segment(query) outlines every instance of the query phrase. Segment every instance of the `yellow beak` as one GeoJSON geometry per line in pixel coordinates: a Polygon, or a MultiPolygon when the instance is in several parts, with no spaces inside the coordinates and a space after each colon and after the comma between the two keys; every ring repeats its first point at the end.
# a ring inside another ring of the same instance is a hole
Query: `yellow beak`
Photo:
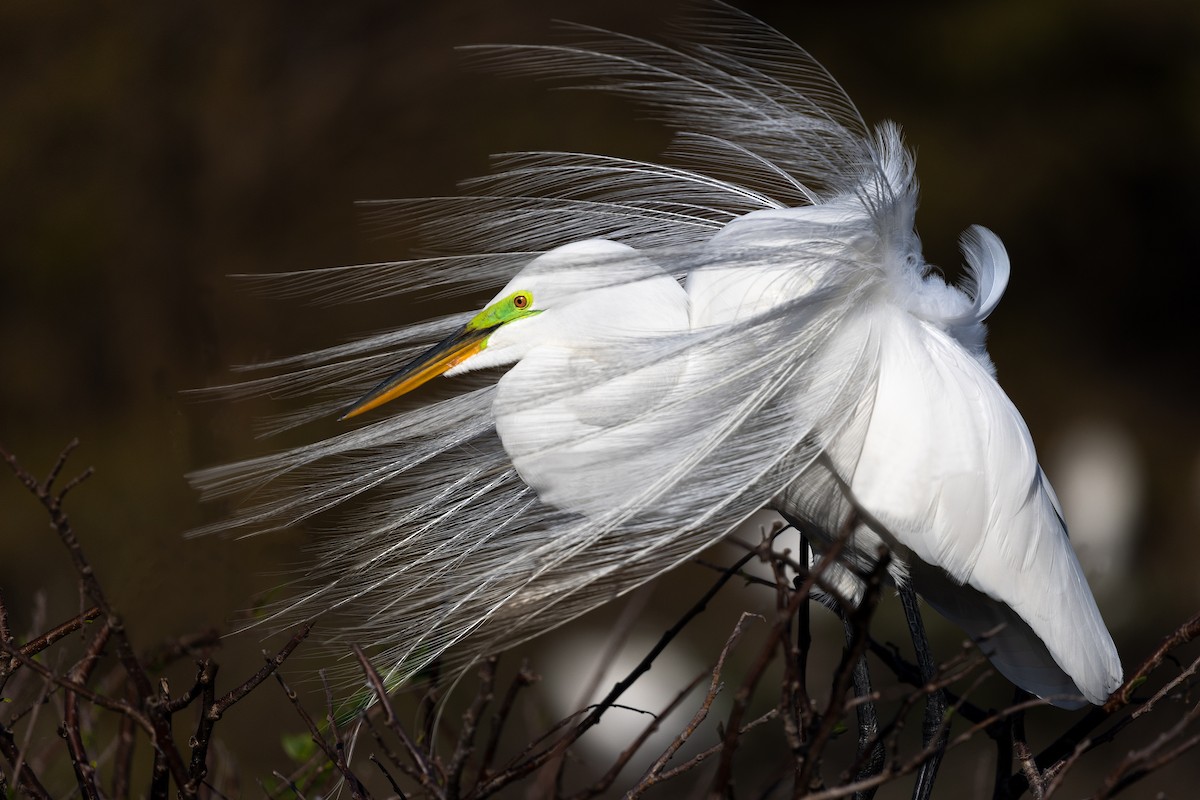
{"type": "Polygon", "coordinates": [[[466,327],[430,348],[369,392],[349,408],[339,419],[343,420],[354,417],[378,407],[413,390],[476,354],[485,346],[487,338],[498,326],[472,330],[466,327]]]}

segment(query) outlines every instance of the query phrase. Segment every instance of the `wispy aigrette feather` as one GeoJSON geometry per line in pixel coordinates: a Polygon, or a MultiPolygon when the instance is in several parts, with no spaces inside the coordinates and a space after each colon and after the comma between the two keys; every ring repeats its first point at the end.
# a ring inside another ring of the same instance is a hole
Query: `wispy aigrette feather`
{"type": "MultiPolygon", "coordinates": [[[[913,226],[917,195],[912,158],[891,122],[870,130],[838,84],[804,51],[768,26],[714,4],[679,43],[664,44],[574,25],[575,45],[473,48],[489,68],[555,78],[628,97],[677,131],[672,167],[586,153],[528,152],[500,156],[496,174],[466,183],[463,196],[379,203],[378,216],[403,215],[431,241],[435,257],[256,278],[265,288],[341,301],[483,286],[498,291],[486,329],[474,313],[415,324],[395,332],[266,365],[269,375],[227,389],[235,396],[265,391],[320,396],[311,408],[276,421],[277,429],[338,412],[398,367],[441,339],[463,348],[449,372],[512,364],[508,374],[438,403],[398,405],[390,414],[322,442],[193,476],[207,496],[253,493],[239,515],[215,528],[265,531],[334,512],[353,497],[369,500],[336,520],[338,532],[317,544],[317,567],[277,611],[277,619],[338,613],[337,639],[368,645],[393,686],[443,654],[458,665],[536,635],[641,585],[714,544],[763,506],[784,509],[820,541],[838,531],[856,502],[882,522],[895,557],[892,573],[974,634],[996,618],[1011,623],[1011,635],[996,641],[996,663],[1012,680],[1044,695],[1077,694],[1098,703],[1120,682],[1120,664],[1073,554],[1022,420],[993,379],[982,327],[1008,282],[1008,258],[994,233],[975,227],[962,239],[970,284],[949,287],[925,264],[913,226]],[[1054,615],[1024,595],[1051,586],[1054,615]]],[[[880,534],[857,528],[850,563],[870,561],[880,534]]]]}

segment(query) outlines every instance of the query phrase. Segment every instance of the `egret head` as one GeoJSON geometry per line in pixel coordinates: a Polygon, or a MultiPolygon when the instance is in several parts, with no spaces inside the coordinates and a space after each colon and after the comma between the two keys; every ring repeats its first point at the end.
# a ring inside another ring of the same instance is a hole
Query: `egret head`
{"type": "MultiPolygon", "coordinates": [[[[557,248],[532,260],[504,288],[457,332],[428,349],[370,391],[343,414],[342,419],[357,416],[412,391],[438,375],[450,376],[473,370],[515,363],[535,345],[569,340],[571,331],[586,328],[590,317],[606,315],[603,295],[625,290],[633,283],[664,274],[626,245],[594,238],[557,248]]],[[[647,287],[647,294],[653,294],[653,287],[647,287]]]]}

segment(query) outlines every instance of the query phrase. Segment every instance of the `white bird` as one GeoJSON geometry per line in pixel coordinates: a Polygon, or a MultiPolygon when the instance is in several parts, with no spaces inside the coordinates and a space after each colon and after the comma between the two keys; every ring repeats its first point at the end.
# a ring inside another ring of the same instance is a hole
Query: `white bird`
{"type": "Polygon", "coordinates": [[[999,670],[1018,685],[1065,707],[1102,702],[1121,682],[1120,660],[1067,538],[1065,525],[1022,418],[996,382],[982,327],[1006,287],[1010,264],[997,236],[977,226],[962,237],[969,279],[963,288],[948,285],[924,262],[913,226],[917,195],[912,159],[890,122],[870,131],[842,89],[808,54],[772,29],[729,9],[717,8],[688,43],[672,46],[590,29],[587,45],[484,49],[489,65],[576,78],[646,104],[680,133],[675,167],[584,154],[524,153],[502,157],[500,174],[471,183],[466,197],[400,202],[398,207],[470,254],[285,275],[283,288],[355,300],[456,283],[503,286],[482,310],[270,364],[284,373],[243,384],[240,391],[332,391],[332,399],[283,420],[284,427],[332,412],[393,361],[410,363],[352,406],[346,418],[373,409],[439,375],[512,365],[500,381],[463,379],[475,388],[447,400],[419,405],[316,444],[198,474],[195,481],[210,495],[275,489],[223,526],[262,529],[294,524],[366,494],[375,501],[349,513],[318,546],[317,565],[279,615],[343,614],[339,639],[370,644],[395,685],[450,649],[459,664],[543,632],[649,580],[712,545],[761,508],[778,508],[824,544],[856,513],[847,567],[868,567],[880,542],[892,550],[891,575],[974,636],[1005,624],[983,647],[999,670]]]}

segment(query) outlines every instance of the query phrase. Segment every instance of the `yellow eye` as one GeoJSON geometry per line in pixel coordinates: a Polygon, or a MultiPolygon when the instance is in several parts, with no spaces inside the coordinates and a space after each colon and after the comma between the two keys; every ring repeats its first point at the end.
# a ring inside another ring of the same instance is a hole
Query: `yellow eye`
{"type": "Polygon", "coordinates": [[[530,299],[528,295],[523,294],[519,294],[513,297],[513,304],[516,309],[524,309],[529,305],[530,299]]]}

